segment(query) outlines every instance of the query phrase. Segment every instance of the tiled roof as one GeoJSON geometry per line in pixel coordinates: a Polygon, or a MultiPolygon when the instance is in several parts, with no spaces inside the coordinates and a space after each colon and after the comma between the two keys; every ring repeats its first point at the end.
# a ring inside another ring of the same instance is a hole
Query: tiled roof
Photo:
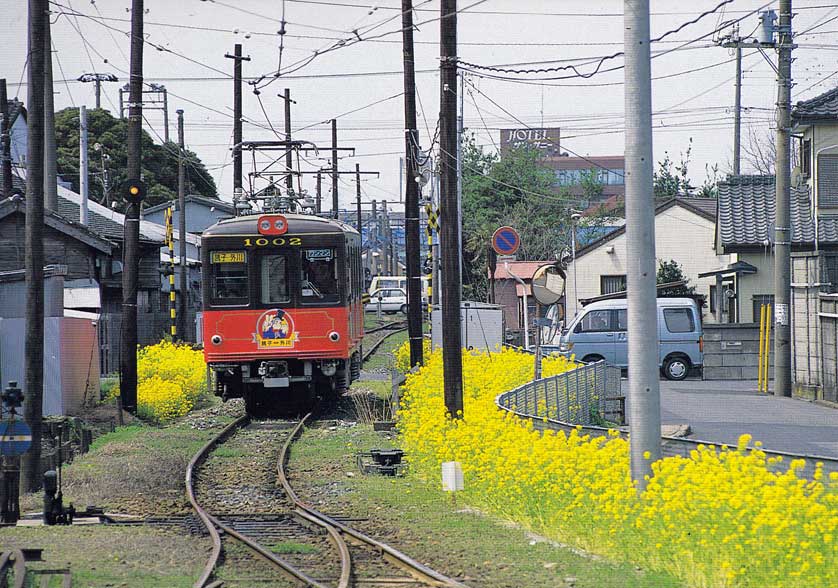
{"type": "Polygon", "coordinates": [[[792,111],[792,119],[796,122],[805,122],[811,120],[833,120],[838,121],[838,88],[835,88],[806,101],[801,101],[796,104],[792,111]]]}
{"type": "MultiPolygon", "coordinates": [[[[774,176],[734,176],[719,185],[719,207],[718,228],[722,246],[762,246],[774,241],[774,224],[776,205],[776,197],[774,176]]],[[[813,243],[815,234],[814,221],[811,214],[809,188],[791,188],[791,210],[792,242],[796,244],[813,243]]],[[[819,216],[819,243],[838,243],[838,217],[819,216]]]]}
{"type": "Polygon", "coordinates": [[[679,196],[678,201],[683,204],[701,211],[707,216],[715,219],[717,211],[717,201],[715,198],[683,197],[679,196]]]}
{"type": "Polygon", "coordinates": [[[13,125],[17,117],[22,114],[26,112],[23,105],[23,102],[17,99],[13,99],[11,100],[7,100],[7,106],[8,110],[9,122],[10,126],[13,125]]]}
{"type": "MultiPolygon", "coordinates": [[[[235,214],[235,209],[233,203],[214,198],[209,198],[201,195],[193,194],[187,194],[185,197],[186,202],[193,202],[202,204],[208,207],[214,207],[224,212],[231,214],[235,214]]],[[[166,208],[171,206],[171,202],[164,202],[157,205],[149,207],[144,210],[144,214],[152,213],[166,208]]]]}
{"type": "MultiPolygon", "coordinates": [[[[510,271],[517,276],[525,280],[530,280],[537,269],[542,266],[551,264],[556,262],[547,260],[549,261],[514,261],[508,262],[510,271]]],[[[505,267],[506,263],[498,261],[495,274],[495,280],[513,279],[507,272],[505,267]]]]}

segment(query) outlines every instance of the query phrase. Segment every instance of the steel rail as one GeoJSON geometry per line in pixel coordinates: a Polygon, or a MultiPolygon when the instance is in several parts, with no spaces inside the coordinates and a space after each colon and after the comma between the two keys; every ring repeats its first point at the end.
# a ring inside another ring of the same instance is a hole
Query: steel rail
{"type": "Polygon", "coordinates": [[[277,466],[279,482],[288,496],[293,502],[297,512],[305,513],[310,517],[317,520],[318,524],[330,526],[361,543],[381,553],[385,559],[404,570],[418,580],[426,585],[443,588],[469,588],[469,587],[426,566],[388,545],[378,541],[318,511],[313,507],[300,499],[289,483],[285,470],[290,446],[302,431],[307,420],[312,415],[308,414],[295,427],[285,442],[278,458],[277,466]]]}
{"type": "Polygon", "coordinates": [[[194,585],[194,588],[219,588],[223,583],[219,581],[208,584],[220,557],[222,549],[220,535],[217,529],[236,539],[259,555],[269,563],[275,566],[294,579],[304,583],[308,588],[330,588],[324,584],[311,577],[287,562],[281,559],[257,542],[242,534],[205,511],[197,502],[193,488],[194,470],[199,464],[203,462],[214,448],[228,438],[233,432],[249,423],[250,418],[246,415],[235,420],[199,450],[189,463],[186,475],[187,494],[193,508],[211,535],[213,542],[213,549],[210,558],[201,575],[194,585]]]}
{"type": "MultiPolygon", "coordinates": [[[[362,358],[362,364],[365,362],[373,355],[386,339],[398,333],[405,331],[406,327],[403,326],[397,330],[393,330],[382,337],[371,346],[369,350],[365,351],[362,358]]],[[[404,325],[404,322],[399,324],[404,325]]]]}

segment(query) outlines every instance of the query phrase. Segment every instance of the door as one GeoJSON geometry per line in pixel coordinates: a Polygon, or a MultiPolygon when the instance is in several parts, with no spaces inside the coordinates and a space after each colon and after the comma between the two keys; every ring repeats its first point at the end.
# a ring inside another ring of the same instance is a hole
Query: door
{"type": "Polygon", "coordinates": [[[627,326],[627,309],[617,309],[615,312],[615,351],[614,364],[622,368],[626,368],[628,364],[627,326]]]}
{"type": "Polygon", "coordinates": [[[573,344],[572,351],[577,360],[588,361],[601,357],[611,364],[615,361],[615,348],[616,334],[613,326],[616,321],[616,311],[611,309],[595,309],[587,312],[579,321],[574,328],[571,339],[573,344]]]}
{"type": "Polygon", "coordinates": [[[699,340],[701,335],[699,322],[696,315],[695,308],[686,306],[678,307],[663,307],[659,309],[658,320],[659,324],[660,356],[659,360],[662,364],[664,359],[672,353],[678,353],[688,356],[692,365],[702,365],[702,358],[699,340]]]}

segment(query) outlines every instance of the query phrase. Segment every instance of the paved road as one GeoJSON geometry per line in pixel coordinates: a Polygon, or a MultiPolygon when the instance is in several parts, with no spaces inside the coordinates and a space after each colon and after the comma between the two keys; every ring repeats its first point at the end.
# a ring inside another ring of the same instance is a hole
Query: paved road
{"type": "MultiPolygon", "coordinates": [[[[688,423],[692,430],[691,438],[707,441],[735,444],[742,433],[750,433],[755,439],[763,442],[766,449],[838,458],[838,410],[796,399],[780,398],[756,392],[756,381],[711,381],[689,380],[678,382],[661,380],[662,424],[688,423]]],[[[623,381],[623,391],[628,392],[627,382],[623,381]]]]}

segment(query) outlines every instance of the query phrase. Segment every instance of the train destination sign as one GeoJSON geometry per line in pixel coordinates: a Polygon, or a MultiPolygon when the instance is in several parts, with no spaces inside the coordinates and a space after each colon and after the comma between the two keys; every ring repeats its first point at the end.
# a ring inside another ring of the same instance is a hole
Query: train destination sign
{"type": "Polygon", "coordinates": [[[246,263],[246,253],[243,251],[213,251],[211,257],[211,263],[215,264],[230,263],[246,263]]]}
{"type": "Polygon", "coordinates": [[[520,237],[518,233],[514,228],[508,226],[504,226],[497,229],[493,234],[491,242],[493,248],[498,255],[508,256],[513,255],[517,252],[520,246],[520,237]]]}
{"type": "Polygon", "coordinates": [[[32,438],[31,429],[24,421],[16,420],[7,421],[0,422],[0,455],[11,456],[17,456],[22,455],[28,451],[32,442],[32,438]]]}

